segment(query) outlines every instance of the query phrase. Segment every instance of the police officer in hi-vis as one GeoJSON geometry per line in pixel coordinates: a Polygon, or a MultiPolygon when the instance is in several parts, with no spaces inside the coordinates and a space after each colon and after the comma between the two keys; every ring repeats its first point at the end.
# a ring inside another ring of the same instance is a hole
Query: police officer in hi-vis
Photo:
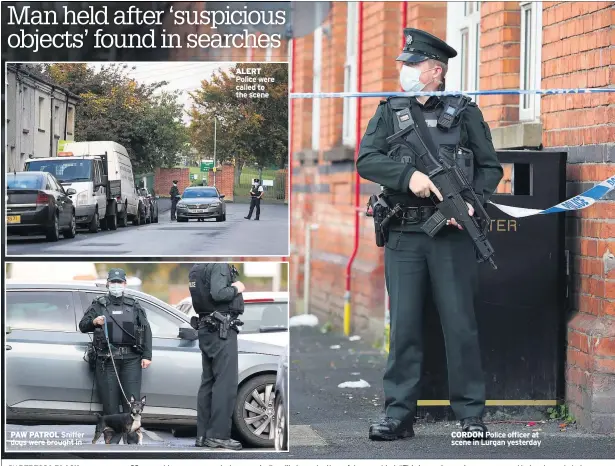
{"type": "MultiPolygon", "coordinates": [[[[124,396],[140,398],[142,371],[150,365],[152,358],[152,333],[145,311],[136,299],[125,295],[126,281],[125,271],[118,268],[109,270],[107,282],[108,294],[94,299],[79,323],[79,330],[84,333],[94,332],[93,343],[96,355],[95,371],[98,393],[103,406],[103,415],[118,414],[121,401],[124,413],[130,412],[128,402],[124,396]],[[118,377],[123,389],[123,394],[118,382],[118,377]],[[108,330],[105,335],[105,325],[108,330]]],[[[131,433],[126,437],[129,444],[138,443],[137,433],[131,433]]]]}
{"type": "MultiPolygon", "coordinates": [[[[373,440],[392,440],[414,436],[413,423],[419,396],[423,354],[422,343],[429,336],[422,334],[422,314],[429,283],[432,289],[442,325],[446,346],[450,404],[464,431],[476,431],[485,435],[487,430],[482,420],[485,404],[485,385],[474,308],[474,302],[477,283],[477,259],[472,241],[454,219],[447,220],[447,226],[432,238],[419,229],[435,211],[433,196],[442,200],[441,194],[429,178],[416,167],[415,153],[424,153],[414,133],[407,140],[415,150],[403,145],[388,145],[387,137],[397,133],[407,119],[408,109],[426,122],[424,127],[438,149],[444,147],[454,155],[454,162],[464,171],[480,201],[486,204],[504,174],[493,146],[490,130],[477,105],[465,96],[392,97],[380,102],[360,144],[357,167],[360,176],[381,185],[388,206],[399,204],[403,207],[403,214],[392,218],[385,241],[385,278],[390,300],[390,351],[383,381],[385,396],[385,417],[370,426],[369,437],[373,440]]],[[[397,59],[401,63],[400,80],[403,91],[411,92],[443,90],[448,61],[458,53],[443,41],[421,30],[408,28],[403,31],[406,38],[404,49],[397,59]]],[[[469,215],[474,215],[474,207],[468,202],[469,215]]]]}

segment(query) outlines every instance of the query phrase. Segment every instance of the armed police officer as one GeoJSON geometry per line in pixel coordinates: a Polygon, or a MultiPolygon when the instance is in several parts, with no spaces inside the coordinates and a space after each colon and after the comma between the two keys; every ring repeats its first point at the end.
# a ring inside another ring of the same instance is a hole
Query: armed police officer
{"type": "MultiPolygon", "coordinates": [[[[152,358],[152,333],[145,311],[136,299],[125,295],[126,275],[124,270],[116,268],[109,270],[107,281],[108,294],[94,299],[79,323],[79,330],[84,333],[94,332],[93,342],[96,378],[98,393],[102,402],[104,415],[118,414],[121,401],[124,413],[128,413],[130,396],[140,399],[142,371],[150,365],[152,358]]],[[[128,444],[138,443],[137,433],[127,435],[128,444]]],[[[115,441],[119,443],[119,435],[115,441]]]]}
{"type": "Polygon", "coordinates": [[[170,190],[169,194],[170,194],[172,204],[171,205],[171,221],[176,220],[176,207],[181,197],[178,186],[178,182],[177,180],[173,180],[173,185],[170,190]]]}
{"type": "Polygon", "coordinates": [[[254,179],[252,187],[250,192],[251,200],[250,205],[249,212],[245,219],[250,219],[255,208],[256,210],[255,220],[259,220],[260,214],[260,203],[262,198],[264,194],[264,188],[260,183],[260,179],[254,179]]]}
{"type": "MultiPolygon", "coordinates": [[[[446,346],[450,404],[463,430],[486,434],[487,430],[482,420],[485,403],[485,385],[474,308],[474,300],[477,281],[477,258],[472,241],[453,217],[445,221],[443,229],[431,237],[420,228],[436,212],[435,204],[443,199],[442,194],[426,174],[417,167],[418,156],[426,152],[420,140],[432,141],[432,147],[443,149],[449,161],[461,169],[476,195],[467,197],[468,215],[473,216],[476,206],[471,204],[474,198],[484,206],[497,187],[503,172],[492,143],[490,130],[476,104],[463,95],[440,97],[392,97],[380,103],[369,123],[360,145],[357,168],[361,177],[382,185],[382,197],[389,208],[397,207],[381,242],[385,248],[385,277],[390,300],[390,351],[383,381],[385,396],[385,418],[369,427],[369,437],[373,440],[391,440],[414,436],[413,424],[419,392],[423,354],[422,313],[429,282],[441,320],[446,346]],[[404,144],[388,144],[387,138],[401,131],[411,121],[424,136],[419,139],[414,132],[406,141],[412,148],[404,144]]],[[[402,62],[400,73],[401,86],[407,92],[443,90],[448,61],[457,55],[456,51],[437,37],[420,30],[409,28],[404,30],[405,46],[397,61],[402,62]]]]}
{"type": "Polygon", "coordinates": [[[243,447],[239,442],[230,438],[233,412],[237,395],[238,381],[238,351],[237,336],[241,323],[237,318],[244,310],[243,293],[245,286],[237,278],[237,270],[231,264],[221,263],[194,264],[189,274],[189,285],[193,306],[199,317],[192,317],[191,325],[198,330],[200,347],[202,354],[202,379],[197,398],[197,437],[195,445],[199,447],[221,448],[239,450],[243,447]]]}

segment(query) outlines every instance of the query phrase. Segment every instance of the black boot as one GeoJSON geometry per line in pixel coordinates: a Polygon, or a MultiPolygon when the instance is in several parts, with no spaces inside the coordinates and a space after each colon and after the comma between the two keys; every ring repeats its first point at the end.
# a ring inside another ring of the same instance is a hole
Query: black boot
{"type": "MultiPolygon", "coordinates": [[[[462,420],[461,422],[462,432],[477,432],[483,434],[482,438],[487,438],[486,437],[488,430],[486,426],[483,422],[481,418],[477,417],[469,417],[462,420]]],[[[477,437],[472,438],[481,438],[478,434],[477,437]]]]}
{"type": "Polygon", "coordinates": [[[198,447],[207,447],[207,445],[205,443],[205,437],[197,437],[195,442],[195,446],[198,447]]]}
{"type": "Polygon", "coordinates": [[[393,418],[387,417],[369,426],[369,436],[370,440],[393,440],[414,437],[414,433],[412,423],[404,422],[393,418]]]}
{"type": "Polygon", "coordinates": [[[242,445],[238,441],[231,439],[221,439],[207,438],[203,441],[205,445],[211,448],[218,448],[234,450],[242,450],[242,445]]]}

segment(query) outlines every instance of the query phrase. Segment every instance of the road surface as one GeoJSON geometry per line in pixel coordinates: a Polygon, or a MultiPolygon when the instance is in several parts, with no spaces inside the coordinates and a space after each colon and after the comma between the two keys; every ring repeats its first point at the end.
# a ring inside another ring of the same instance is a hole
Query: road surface
{"type": "Polygon", "coordinates": [[[170,222],[170,200],[160,200],[159,223],[136,226],[129,225],[114,231],[103,231],[93,234],[80,230],[74,239],[61,239],[54,243],[47,242],[43,236],[22,237],[18,236],[9,236],[7,243],[7,255],[16,257],[25,255],[32,256],[79,256],[83,257],[122,256],[173,256],[177,257],[200,256],[257,256],[266,255],[288,256],[288,237],[289,233],[288,206],[279,204],[263,205],[261,209],[261,217],[259,221],[243,219],[250,207],[246,204],[227,203],[227,221],[218,223],[214,219],[201,222],[194,220],[182,223],[170,222]]]}
{"type": "MultiPolygon", "coordinates": [[[[7,451],[58,452],[110,452],[143,451],[150,452],[161,451],[180,450],[209,453],[215,451],[205,448],[198,448],[194,446],[195,438],[175,438],[169,431],[145,430],[142,445],[105,445],[102,437],[95,446],[91,443],[94,431],[94,425],[59,425],[27,426],[8,424],[5,431],[5,447],[7,451]]],[[[273,449],[246,450],[262,452],[273,451],[273,449]]]]}

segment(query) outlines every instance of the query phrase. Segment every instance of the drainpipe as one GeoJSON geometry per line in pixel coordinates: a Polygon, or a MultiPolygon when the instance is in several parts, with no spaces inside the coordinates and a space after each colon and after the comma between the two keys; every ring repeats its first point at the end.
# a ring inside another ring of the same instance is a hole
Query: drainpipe
{"type": "MultiPolygon", "coordinates": [[[[295,103],[295,99],[289,99],[290,109],[289,153],[288,160],[289,161],[288,166],[289,175],[288,180],[289,211],[292,217],[292,187],[293,169],[292,157],[294,138],[294,125],[295,117],[294,113],[295,103]]],[[[290,38],[291,56],[291,77],[290,81],[289,92],[293,93],[295,89],[296,63],[296,43],[294,38],[290,38]]],[[[289,226],[289,233],[292,239],[293,222],[291,217],[291,220],[289,226]]],[[[304,288],[304,295],[307,291],[304,288]]]]}
{"type": "MultiPolygon", "coordinates": [[[[356,128],[355,151],[354,157],[355,161],[355,190],[354,201],[355,213],[354,244],[353,251],[346,267],[346,282],[344,298],[344,334],[349,337],[350,334],[351,312],[350,295],[351,284],[352,266],[358,251],[359,245],[359,227],[360,181],[360,177],[356,168],[361,137],[361,102],[360,98],[356,98],[356,128]]],[[[357,56],[357,92],[361,92],[362,82],[362,59],[363,27],[363,2],[358,2],[358,33],[357,56]]]]}

